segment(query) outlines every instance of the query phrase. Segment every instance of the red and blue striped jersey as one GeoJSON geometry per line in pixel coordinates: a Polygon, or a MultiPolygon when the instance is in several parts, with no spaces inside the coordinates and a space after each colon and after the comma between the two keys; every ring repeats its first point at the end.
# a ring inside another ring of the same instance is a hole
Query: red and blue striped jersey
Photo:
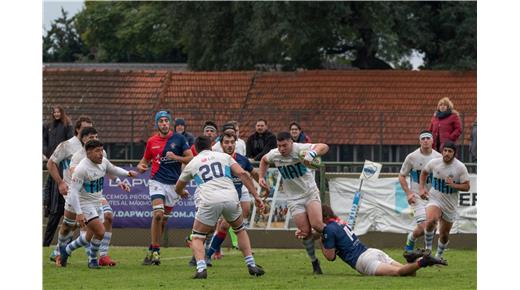
{"type": "Polygon", "coordinates": [[[148,160],[152,160],[152,164],[151,179],[158,181],[164,184],[175,184],[180,176],[182,163],[178,161],[172,160],[165,156],[169,150],[170,151],[179,156],[183,156],[185,151],[190,148],[186,139],[183,135],[176,133],[170,132],[166,137],[162,137],[158,134],[153,136],[148,139],[144,155],[144,158],[148,160]]]}

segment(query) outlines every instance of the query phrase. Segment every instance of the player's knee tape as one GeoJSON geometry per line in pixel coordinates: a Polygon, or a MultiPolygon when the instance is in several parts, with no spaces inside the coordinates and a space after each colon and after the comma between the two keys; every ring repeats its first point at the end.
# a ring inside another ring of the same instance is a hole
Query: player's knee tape
{"type": "Polygon", "coordinates": [[[156,211],[160,211],[164,213],[164,205],[162,204],[158,204],[160,205],[155,205],[154,204],[153,209],[154,213],[156,211]]]}
{"type": "Polygon", "coordinates": [[[64,216],[63,223],[65,224],[72,227],[76,225],[76,220],[65,217],[64,216]]]}
{"type": "Polygon", "coordinates": [[[243,222],[241,225],[235,228],[234,226],[233,229],[233,230],[235,234],[236,234],[244,230],[245,230],[245,226],[243,222]]]}
{"type": "Polygon", "coordinates": [[[208,233],[199,232],[194,230],[192,230],[191,238],[194,239],[192,238],[197,238],[205,240],[208,234],[208,233]]]}
{"type": "Polygon", "coordinates": [[[102,209],[103,213],[113,213],[113,211],[110,205],[108,204],[106,204],[102,206],[102,209]]]}

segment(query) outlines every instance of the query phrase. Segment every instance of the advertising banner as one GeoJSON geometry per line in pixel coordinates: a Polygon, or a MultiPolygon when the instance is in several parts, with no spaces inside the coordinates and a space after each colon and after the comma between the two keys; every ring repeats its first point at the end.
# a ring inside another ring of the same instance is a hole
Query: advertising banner
{"type": "MultiPolygon", "coordinates": [[[[375,180],[365,180],[362,190],[363,194],[356,220],[356,227],[353,231],[357,234],[363,234],[369,231],[391,232],[398,233],[406,233],[412,231],[415,226],[412,209],[407,202],[406,194],[401,187],[398,178],[382,178],[375,180]]],[[[469,192],[459,192],[458,197],[458,219],[454,224],[451,231],[453,233],[477,233],[477,209],[476,205],[477,197],[477,176],[474,174],[470,174],[470,188],[469,192]]],[[[354,195],[359,186],[359,179],[338,177],[329,179],[329,183],[331,207],[341,219],[347,220],[352,204],[354,195]]]]}
{"type": "MultiPolygon", "coordinates": [[[[128,193],[119,188],[116,183],[109,179],[105,178],[103,193],[113,210],[114,217],[113,228],[149,228],[151,224],[152,214],[152,209],[148,187],[148,183],[150,175],[149,170],[133,179],[128,177],[120,179],[127,183],[131,186],[131,191],[128,193]]],[[[186,188],[190,193],[189,198],[179,200],[174,207],[173,212],[173,217],[168,220],[168,228],[192,228],[195,212],[195,208],[193,196],[196,186],[193,180],[186,188]]],[[[121,167],[127,170],[133,170],[137,171],[135,167],[121,167]]]]}

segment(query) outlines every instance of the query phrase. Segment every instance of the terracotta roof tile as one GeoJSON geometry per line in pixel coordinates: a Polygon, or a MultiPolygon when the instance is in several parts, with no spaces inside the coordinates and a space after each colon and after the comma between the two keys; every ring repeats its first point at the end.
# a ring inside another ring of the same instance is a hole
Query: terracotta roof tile
{"type": "Polygon", "coordinates": [[[244,139],[253,132],[257,118],[265,118],[272,132],[286,131],[290,121],[297,120],[314,141],[334,144],[416,144],[416,133],[428,126],[439,98],[450,97],[463,118],[465,144],[469,143],[471,125],[476,116],[476,72],[418,71],[314,71],[292,72],[205,72],[121,71],[105,69],[64,69],[48,68],[44,70],[43,92],[45,113],[54,104],[64,105],[73,118],[82,112],[89,112],[108,142],[129,142],[128,124],[133,110],[134,126],[133,140],[146,139],[153,129],[153,112],[159,108],[171,109],[175,117],[184,117],[190,131],[198,135],[204,122],[209,119],[217,121],[219,126],[233,118],[241,123],[241,135],[244,139]],[[128,125],[114,129],[116,123],[123,123],[128,125]]]}

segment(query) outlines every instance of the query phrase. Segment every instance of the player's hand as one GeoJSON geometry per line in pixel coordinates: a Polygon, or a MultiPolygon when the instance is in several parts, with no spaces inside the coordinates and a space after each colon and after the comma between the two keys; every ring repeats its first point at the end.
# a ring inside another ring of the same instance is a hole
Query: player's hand
{"type": "Polygon", "coordinates": [[[426,200],[428,200],[428,193],[425,189],[421,189],[420,191],[420,195],[421,199],[426,200]]]}
{"type": "Polygon", "coordinates": [[[179,156],[174,153],[170,151],[169,151],[165,154],[167,155],[165,156],[171,160],[173,160],[178,161],[179,157],[179,156]]]}
{"type": "Polygon", "coordinates": [[[295,233],[295,237],[298,239],[304,239],[308,236],[302,231],[303,230],[297,229],[295,233]]]}
{"type": "Polygon", "coordinates": [[[138,176],[140,174],[137,172],[132,170],[128,172],[128,177],[130,177],[134,178],[138,176]]]}
{"type": "Polygon", "coordinates": [[[258,209],[262,212],[264,211],[265,206],[262,200],[257,194],[255,197],[255,204],[258,209]]]}
{"type": "Polygon", "coordinates": [[[181,198],[185,199],[188,198],[189,194],[190,193],[186,190],[183,190],[182,194],[180,194],[181,198]]]}
{"type": "Polygon", "coordinates": [[[407,194],[407,200],[409,205],[414,205],[415,203],[415,197],[413,191],[411,194],[407,194]]]}
{"type": "Polygon", "coordinates": [[[260,177],[259,180],[259,185],[267,191],[269,190],[269,188],[265,179],[266,178],[260,177]]]}
{"type": "Polygon", "coordinates": [[[118,187],[120,188],[126,192],[130,192],[130,185],[129,185],[126,183],[121,181],[121,182],[118,183],[118,187]]]}
{"type": "Polygon", "coordinates": [[[59,192],[59,193],[63,195],[64,196],[66,196],[68,192],[68,186],[63,180],[61,181],[60,182],[58,186],[59,192]]]}
{"type": "Polygon", "coordinates": [[[85,227],[86,225],[86,219],[83,213],[79,214],[76,215],[76,220],[79,224],[81,228],[85,227]]]}
{"type": "Polygon", "coordinates": [[[148,170],[148,166],[145,164],[141,164],[143,163],[137,165],[137,170],[141,173],[143,173],[148,170]]]}

